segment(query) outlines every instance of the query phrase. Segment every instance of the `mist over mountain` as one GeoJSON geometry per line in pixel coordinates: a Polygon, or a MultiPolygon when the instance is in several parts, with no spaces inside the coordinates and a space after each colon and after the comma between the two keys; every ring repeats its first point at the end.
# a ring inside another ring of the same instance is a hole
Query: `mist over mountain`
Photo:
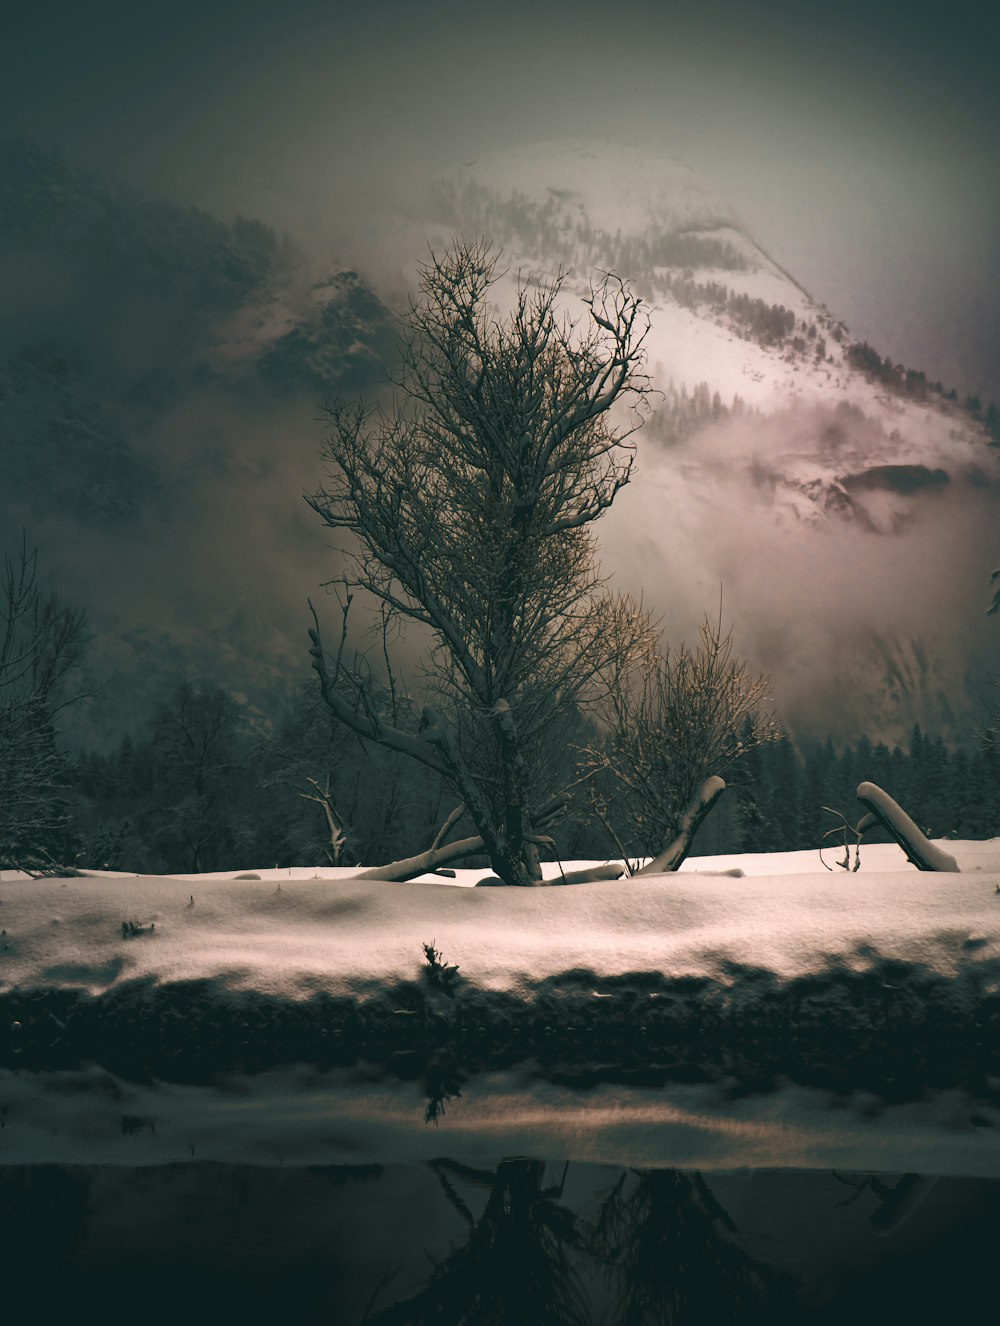
{"type": "Polygon", "coordinates": [[[566,312],[579,318],[592,272],[610,269],[632,280],[652,309],[647,365],[657,391],[638,440],[636,477],[598,528],[605,572],[662,614],[669,639],[690,638],[721,595],[740,650],[772,674],[778,711],[797,735],[904,738],[914,723],[964,741],[997,653],[995,619],[985,618],[1000,506],[1000,455],[984,403],[963,404],[925,376],[858,342],[752,239],[731,209],[679,162],[615,144],[573,140],[493,153],[433,181],[398,214],[382,216],[356,270],[327,264],[251,218],[230,223],[128,192],[23,143],[0,146],[0,268],[8,296],[0,313],[0,485],[5,545],[26,525],[52,587],[88,610],[95,633],[93,672],[105,685],[83,728],[85,740],[120,734],[177,675],[202,676],[243,694],[263,709],[307,677],[305,598],[340,568],[300,498],[319,478],[320,406],[329,395],[377,395],[394,356],[394,314],[413,287],[417,262],[457,234],[501,243],[508,273],[497,297],[509,298],[519,273],[542,279],[567,269],[566,312]]]}
{"type": "Polygon", "coordinates": [[[5,548],[19,541],[22,526],[40,550],[42,575],[61,595],[87,609],[96,636],[90,658],[98,697],[83,728],[88,738],[135,721],[175,674],[202,675],[260,702],[298,682],[304,601],[321,578],[321,549],[305,517],[301,495],[315,468],[317,407],[328,394],[377,391],[394,348],[393,316],[355,272],[317,265],[267,227],[246,218],[227,225],[201,212],[133,194],[29,144],[0,144],[0,266],[6,298],[0,308],[0,488],[5,548]]]}
{"type": "Polygon", "coordinates": [[[716,612],[720,595],[742,651],[774,677],[774,695],[785,723],[799,736],[833,734],[847,741],[863,730],[902,743],[915,722],[961,741],[974,727],[974,713],[997,654],[996,623],[984,614],[1000,509],[1000,437],[996,412],[977,401],[965,402],[917,368],[893,363],[851,333],[793,279],[689,168],[669,158],[607,142],[565,141],[489,154],[432,184],[415,225],[443,244],[448,234],[488,235],[503,243],[510,274],[569,272],[567,305],[579,317],[591,272],[611,269],[630,278],[652,307],[647,367],[659,395],[639,435],[635,476],[599,529],[606,570],[662,614],[669,639],[692,638],[702,614],[716,612]]]}

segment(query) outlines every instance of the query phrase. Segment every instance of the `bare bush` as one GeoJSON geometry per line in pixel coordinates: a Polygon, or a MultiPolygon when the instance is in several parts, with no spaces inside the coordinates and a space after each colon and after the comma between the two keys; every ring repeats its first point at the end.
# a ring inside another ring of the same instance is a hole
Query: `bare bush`
{"type": "Polygon", "coordinates": [[[637,637],[638,647],[622,651],[607,681],[603,711],[606,734],[604,742],[584,750],[584,767],[600,776],[594,794],[601,814],[621,849],[632,854],[659,856],[667,845],[681,837],[686,815],[705,799],[700,795],[708,779],[726,773],[747,752],[779,736],[774,717],[765,710],[770,683],[765,675],[752,676],[745,661],[734,654],[731,630],[723,633],[721,617],[714,623],[705,619],[697,646],[665,647],[652,627],[637,637]]]}

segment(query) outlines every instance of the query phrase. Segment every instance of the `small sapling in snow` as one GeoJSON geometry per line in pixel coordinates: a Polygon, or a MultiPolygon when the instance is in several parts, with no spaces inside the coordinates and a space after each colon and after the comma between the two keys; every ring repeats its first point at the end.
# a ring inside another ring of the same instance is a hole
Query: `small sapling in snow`
{"type": "Polygon", "coordinates": [[[151,922],[147,924],[129,920],[123,920],[122,925],[122,937],[127,938],[134,937],[142,934],[153,933],[155,930],[155,923],[151,922]]]}
{"type": "Polygon", "coordinates": [[[458,965],[446,964],[443,960],[443,954],[437,949],[433,940],[430,944],[424,942],[423,949],[427,964],[426,974],[431,984],[450,996],[454,994],[452,987],[459,970],[458,965]]]}

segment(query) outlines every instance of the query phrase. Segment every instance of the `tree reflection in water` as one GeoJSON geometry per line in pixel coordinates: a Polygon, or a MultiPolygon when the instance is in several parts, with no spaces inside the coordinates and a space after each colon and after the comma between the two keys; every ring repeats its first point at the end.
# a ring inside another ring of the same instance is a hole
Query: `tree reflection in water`
{"type": "Polygon", "coordinates": [[[470,1228],[467,1240],[437,1264],[425,1286],[412,1296],[364,1317],[369,1326],[416,1326],[437,1321],[462,1326],[580,1326],[593,1320],[585,1275],[611,1289],[613,1308],[600,1320],[620,1326],[719,1326],[756,1319],[776,1289],[776,1278],[762,1269],[729,1237],[736,1228],[701,1176],[672,1170],[625,1172],[600,1201],[595,1218],[586,1220],[561,1203],[567,1170],[557,1184],[545,1188],[543,1161],[521,1157],[503,1160],[495,1171],[478,1170],[441,1159],[432,1166],[450,1203],[470,1228]],[[489,1187],[487,1204],[478,1221],[456,1189],[455,1179],[489,1187]]]}
{"type": "Polygon", "coordinates": [[[424,1288],[414,1296],[375,1313],[367,1312],[364,1321],[382,1326],[437,1322],[473,1326],[578,1326],[589,1321],[586,1296],[568,1250],[583,1247],[584,1237],[578,1217],[561,1203],[566,1170],[558,1184],[543,1188],[545,1162],[518,1156],[503,1160],[494,1171],[484,1171],[441,1159],[431,1164],[449,1201],[469,1226],[469,1238],[439,1263],[424,1288]],[[484,1212],[477,1221],[455,1188],[453,1176],[490,1188],[484,1212]]]}
{"type": "Polygon", "coordinates": [[[666,1169],[625,1173],[601,1202],[590,1245],[616,1290],[614,1326],[704,1326],[723,1326],[727,1323],[756,1320],[777,1287],[775,1279],[728,1237],[737,1228],[699,1174],[666,1169]]]}
{"type": "Polygon", "coordinates": [[[876,1174],[850,1175],[832,1171],[833,1177],[839,1182],[853,1189],[853,1196],[836,1205],[843,1207],[851,1205],[867,1188],[878,1198],[878,1205],[870,1218],[871,1227],[879,1234],[889,1234],[903,1224],[926,1197],[937,1182],[936,1178],[913,1173],[902,1174],[893,1182],[876,1174]]]}

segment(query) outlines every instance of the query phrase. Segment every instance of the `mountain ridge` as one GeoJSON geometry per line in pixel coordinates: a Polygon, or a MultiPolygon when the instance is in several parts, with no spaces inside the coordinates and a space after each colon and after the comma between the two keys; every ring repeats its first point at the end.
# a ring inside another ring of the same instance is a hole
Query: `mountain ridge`
{"type": "Polygon", "coordinates": [[[510,282],[519,270],[551,279],[569,266],[568,305],[587,290],[583,274],[609,267],[631,280],[650,308],[649,371],[662,399],[637,436],[637,476],[601,526],[601,546],[608,564],[625,568],[626,585],[662,611],[673,636],[693,633],[704,604],[717,601],[720,584],[742,648],[773,671],[786,722],[801,734],[827,730],[848,738],[864,726],[904,743],[914,720],[961,741],[971,732],[974,697],[997,651],[984,619],[990,541],[1000,505],[1000,455],[996,411],[971,410],[926,374],[883,359],[762,250],[734,213],[673,159],[615,145],[562,140],[482,156],[432,186],[419,225],[436,227],[434,245],[454,230],[472,240],[486,233],[502,244],[510,282]],[[657,206],[679,182],[683,195],[679,206],[657,206]],[[614,232],[596,222],[619,218],[614,232]],[[759,586],[747,566],[759,561],[759,586]]]}
{"type": "MultiPolygon", "coordinates": [[[[799,734],[904,737],[914,721],[960,740],[971,731],[976,688],[996,650],[983,619],[1000,487],[1000,456],[985,423],[925,376],[890,363],[857,340],[742,229],[739,219],[687,166],[634,149],[575,141],[488,154],[429,185],[425,197],[381,228],[391,263],[410,288],[419,257],[462,233],[503,243],[509,272],[496,294],[509,298],[519,269],[545,279],[570,264],[565,296],[576,315],[589,273],[604,266],[631,277],[652,310],[648,359],[659,401],[638,436],[637,476],[600,527],[603,562],[664,615],[674,640],[692,636],[705,605],[718,602],[720,581],[741,649],[772,672],[786,721],[799,734]]],[[[265,697],[304,659],[297,605],[336,569],[298,505],[317,471],[317,408],[326,394],[378,394],[394,352],[394,302],[386,280],[306,255],[255,221],[226,222],[122,190],[30,146],[0,145],[0,268],[19,277],[0,325],[0,481],[8,524],[37,530],[59,589],[89,608],[113,642],[99,645],[122,694],[149,695],[171,670],[205,674],[247,695],[265,697]],[[113,564],[120,589],[100,581],[113,564]],[[124,539],[139,549],[123,560],[124,539]]]]}

